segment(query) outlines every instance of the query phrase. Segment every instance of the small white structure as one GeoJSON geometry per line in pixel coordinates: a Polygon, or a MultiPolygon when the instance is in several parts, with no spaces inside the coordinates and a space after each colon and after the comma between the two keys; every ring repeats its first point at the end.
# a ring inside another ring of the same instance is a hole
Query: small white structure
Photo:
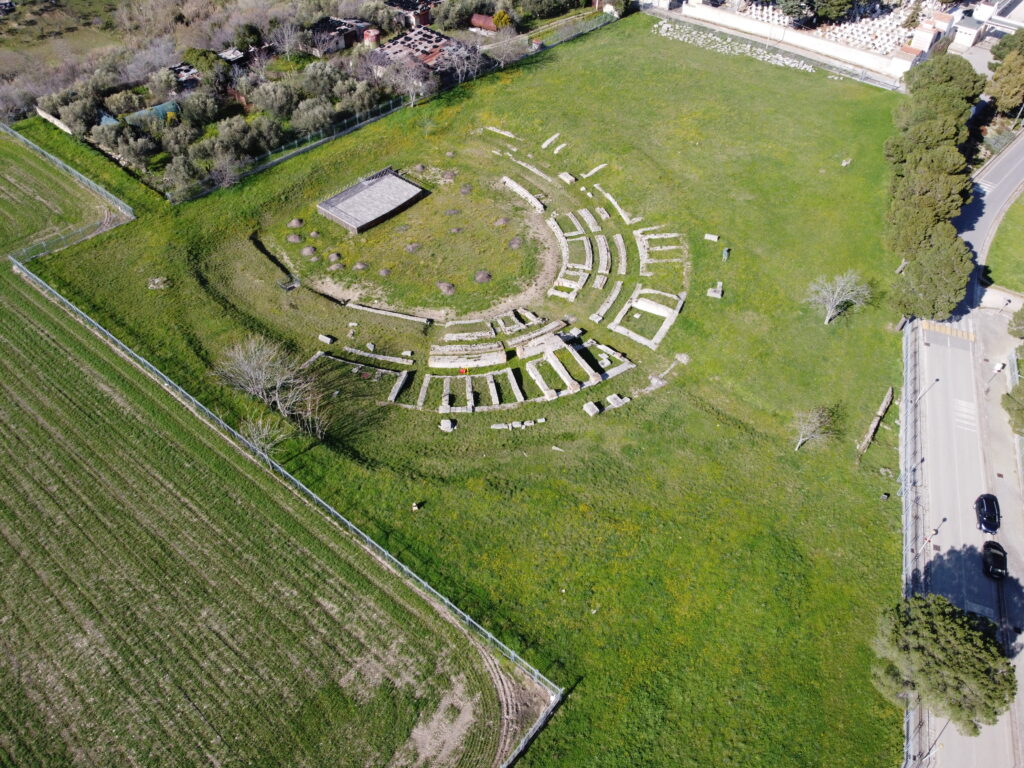
{"type": "Polygon", "coordinates": [[[708,241],[717,242],[720,240],[719,235],[715,234],[707,233],[704,235],[704,239],[708,241]]]}
{"type": "Polygon", "coordinates": [[[595,402],[589,402],[583,405],[583,409],[586,414],[592,417],[600,413],[601,407],[595,402]]]}
{"type": "Polygon", "coordinates": [[[719,299],[723,298],[723,285],[722,281],[718,281],[715,287],[709,288],[706,293],[708,297],[719,299]]]}
{"type": "Polygon", "coordinates": [[[951,48],[961,50],[972,47],[981,37],[984,31],[984,23],[973,17],[964,16],[956,23],[954,37],[951,48]]]}
{"type": "Polygon", "coordinates": [[[456,427],[456,422],[451,419],[445,419],[440,422],[439,427],[441,431],[446,433],[450,433],[454,431],[456,427]]]}
{"type": "Polygon", "coordinates": [[[330,335],[326,334],[319,334],[318,339],[321,343],[326,344],[333,344],[336,340],[336,338],[330,335]]]}

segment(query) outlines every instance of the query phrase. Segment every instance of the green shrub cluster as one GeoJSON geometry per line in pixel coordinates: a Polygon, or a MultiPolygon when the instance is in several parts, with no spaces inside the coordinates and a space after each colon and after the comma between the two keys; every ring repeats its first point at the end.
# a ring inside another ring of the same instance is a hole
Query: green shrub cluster
{"type": "Polygon", "coordinates": [[[886,143],[886,155],[893,172],[888,234],[889,246],[905,263],[893,290],[896,307],[906,315],[942,319],[950,315],[962,299],[972,265],[970,252],[950,222],[970,198],[972,187],[965,158],[960,148],[968,137],[966,121],[986,82],[963,57],[941,54],[912,69],[904,78],[911,97],[896,108],[893,120],[899,132],[886,143]]]}

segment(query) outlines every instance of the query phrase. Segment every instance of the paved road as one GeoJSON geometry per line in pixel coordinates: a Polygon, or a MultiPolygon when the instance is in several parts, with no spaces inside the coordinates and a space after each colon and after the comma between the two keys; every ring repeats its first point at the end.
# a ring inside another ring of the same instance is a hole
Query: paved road
{"type": "MultiPolygon", "coordinates": [[[[944,594],[960,607],[992,618],[1000,626],[1000,637],[1018,667],[1018,679],[1024,682],[1021,648],[1021,630],[1024,626],[1024,589],[1013,573],[1024,579],[1024,499],[1014,439],[1000,401],[1009,384],[1007,373],[996,368],[1010,357],[1017,342],[1006,331],[1009,314],[1000,301],[979,301],[980,284],[973,281],[972,311],[953,323],[919,323],[920,365],[918,405],[922,460],[917,475],[926,487],[922,540],[911,544],[924,556],[924,589],[944,594]],[[972,505],[978,494],[992,492],[1001,500],[1004,516],[1002,528],[994,538],[983,534],[977,529],[972,505]],[[987,538],[998,539],[1008,551],[1011,578],[997,584],[983,575],[979,550],[987,538]]],[[[984,727],[978,737],[966,737],[940,719],[932,717],[925,732],[911,744],[912,766],[934,768],[1024,768],[1021,729],[1023,708],[1020,700],[996,725],[984,727]]],[[[954,223],[982,265],[1003,215],[1024,184],[1024,133],[975,178],[975,199],[954,223]]]]}
{"type": "Polygon", "coordinates": [[[974,196],[972,203],[964,208],[960,215],[954,222],[963,239],[970,245],[980,263],[984,263],[992,240],[1005,211],[1017,196],[1024,181],[1024,130],[996,159],[975,175],[974,196]]]}

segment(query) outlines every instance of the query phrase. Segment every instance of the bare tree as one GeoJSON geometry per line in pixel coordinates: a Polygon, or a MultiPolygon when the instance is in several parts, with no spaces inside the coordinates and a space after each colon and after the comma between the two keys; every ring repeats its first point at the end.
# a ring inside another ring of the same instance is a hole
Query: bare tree
{"type": "Polygon", "coordinates": [[[245,440],[262,456],[269,457],[273,450],[281,443],[290,437],[292,432],[287,423],[266,413],[248,416],[240,423],[238,431],[245,440]]]}
{"type": "Polygon", "coordinates": [[[269,405],[276,405],[277,393],[297,376],[297,366],[289,354],[278,345],[260,336],[250,336],[243,341],[230,347],[216,369],[216,374],[227,384],[259,399],[269,405]]]}
{"type": "Polygon", "coordinates": [[[835,419],[834,410],[823,406],[820,406],[808,411],[803,411],[796,414],[792,423],[792,428],[796,434],[796,441],[794,451],[798,451],[802,446],[811,441],[829,438],[834,432],[834,423],[835,419]]]}
{"type": "Polygon", "coordinates": [[[836,317],[845,312],[862,306],[870,300],[871,294],[869,286],[863,282],[855,271],[850,270],[842,275],[838,275],[831,280],[819,276],[810,286],[805,302],[824,312],[824,324],[828,324],[836,317]]]}
{"type": "Polygon", "coordinates": [[[526,55],[528,51],[527,36],[517,34],[513,27],[508,26],[499,29],[495,38],[495,43],[487,47],[487,54],[498,62],[502,68],[526,55]]]}
{"type": "Polygon", "coordinates": [[[451,44],[444,48],[442,56],[442,66],[453,74],[457,82],[461,83],[474,78],[479,74],[484,64],[485,59],[483,55],[475,45],[457,44],[451,44]]]}
{"type": "Polygon", "coordinates": [[[271,30],[269,39],[276,49],[286,57],[290,59],[292,54],[297,48],[300,42],[301,36],[301,32],[298,26],[292,22],[286,20],[281,22],[271,30]]]}
{"type": "Polygon", "coordinates": [[[401,60],[391,61],[386,67],[381,76],[382,81],[409,99],[410,106],[414,106],[418,99],[433,92],[436,86],[433,74],[428,67],[416,59],[408,57],[401,60]]]}

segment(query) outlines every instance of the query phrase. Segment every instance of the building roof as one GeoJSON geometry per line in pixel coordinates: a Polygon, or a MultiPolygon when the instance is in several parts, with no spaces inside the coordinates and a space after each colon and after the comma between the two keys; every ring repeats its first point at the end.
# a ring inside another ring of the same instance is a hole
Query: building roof
{"type": "Polygon", "coordinates": [[[386,168],[361,180],[348,188],[320,203],[317,210],[355,231],[360,231],[385,218],[392,213],[407,206],[426,193],[422,188],[406,180],[390,168],[386,168]]]}
{"type": "Polygon", "coordinates": [[[492,31],[497,31],[497,29],[493,16],[479,13],[473,13],[470,20],[470,25],[477,28],[492,31]]]}
{"type": "Polygon", "coordinates": [[[399,9],[406,12],[418,12],[428,9],[437,3],[430,0],[385,0],[385,5],[391,7],[399,9]]]}
{"type": "Polygon", "coordinates": [[[965,16],[955,25],[959,28],[974,30],[980,29],[984,23],[970,16],[965,16]]]}
{"type": "Polygon", "coordinates": [[[435,62],[445,48],[451,45],[461,45],[450,38],[425,26],[419,26],[391,40],[378,49],[379,54],[393,60],[411,57],[429,66],[433,66],[435,62]]]}
{"type": "Polygon", "coordinates": [[[165,120],[168,114],[181,112],[177,103],[173,100],[137,111],[124,117],[125,122],[134,125],[143,120],[150,118],[154,118],[160,120],[165,120]]]}

